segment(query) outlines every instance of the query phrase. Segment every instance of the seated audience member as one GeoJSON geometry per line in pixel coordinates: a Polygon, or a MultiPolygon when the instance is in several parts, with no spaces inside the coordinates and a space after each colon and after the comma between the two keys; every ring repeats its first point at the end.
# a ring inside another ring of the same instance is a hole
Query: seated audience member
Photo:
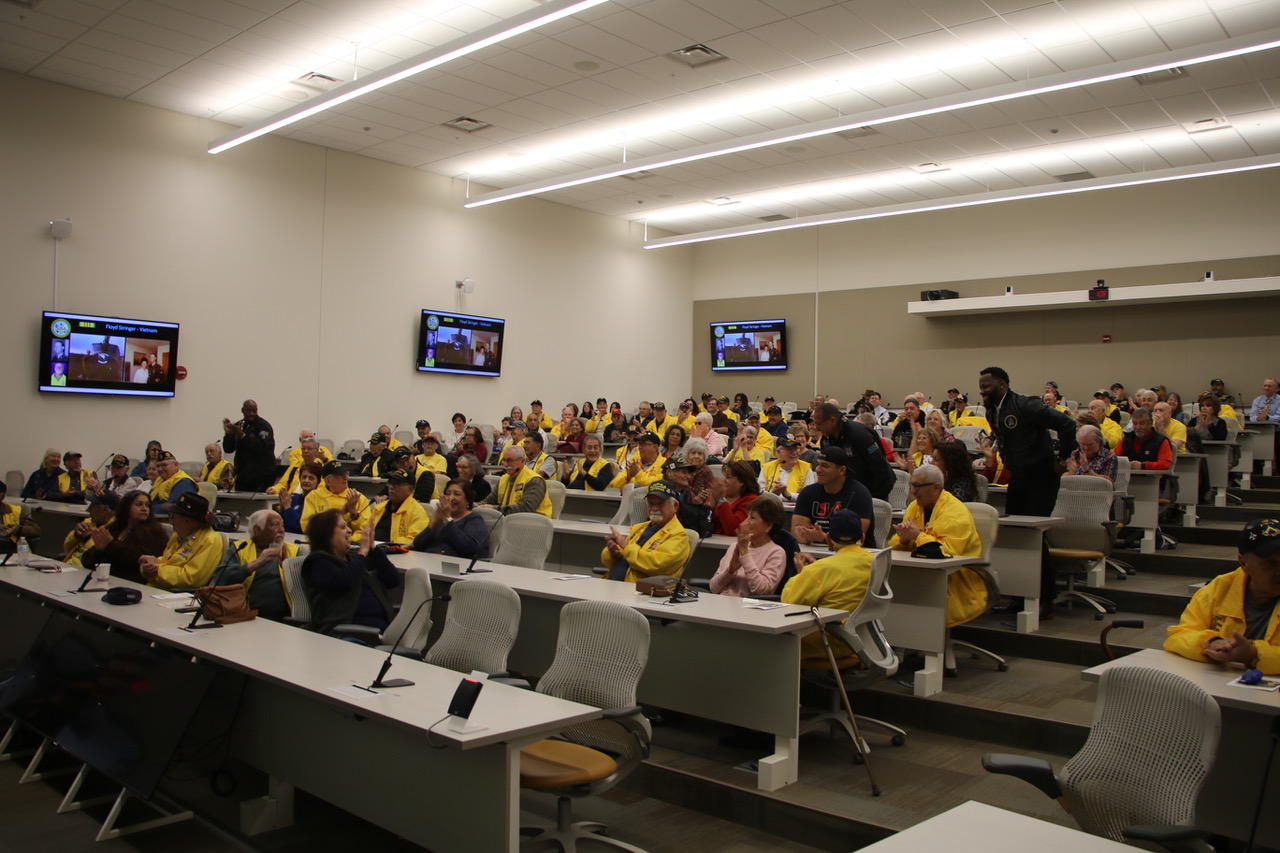
{"type": "Polygon", "coordinates": [[[1208,391],[1203,392],[1201,396],[1207,395],[1212,396],[1221,404],[1229,405],[1233,407],[1237,404],[1233,395],[1227,393],[1224,382],[1220,378],[1211,380],[1208,391]]]}
{"type": "MultiPolygon", "coordinates": [[[[878,435],[861,424],[843,417],[838,408],[827,402],[814,411],[814,425],[821,434],[821,447],[838,446],[846,451],[848,475],[863,484],[873,497],[886,500],[896,481],[892,470],[883,454],[878,435]]],[[[864,540],[872,548],[870,541],[864,540]]]]}
{"type": "Polygon", "coordinates": [[[747,517],[739,524],[736,534],[738,542],[726,552],[710,582],[712,593],[742,597],[773,594],[780,581],[786,566],[786,551],[772,540],[771,533],[783,525],[785,514],[780,501],[767,497],[756,496],[749,508],[747,517]]]}
{"type": "Polygon", "coordinates": [[[778,405],[768,404],[764,412],[765,421],[761,424],[761,428],[770,434],[775,444],[788,436],[788,425],[783,416],[782,409],[778,405]]]}
{"type": "Polygon", "coordinates": [[[708,446],[709,454],[708,461],[719,461],[723,457],[727,443],[725,436],[713,429],[713,416],[705,412],[697,415],[695,419],[695,424],[691,437],[702,439],[708,446]]]}
{"type": "Polygon", "coordinates": [[[1132,411],[1130,424],[1132,431],[1126,433],[1122,442],[1120,455],[1127,457],[1130,461],[1130,467],[1134,469],[1165,470],[1173,465],[1173,449],[1167,438],[1154,430],[1151,413],[1143,407],[1139,406],[1132,411]]]}
{"type": "Polygon", "coordinates": [[[64,472],[58,475],[56,490],[46,496],[44,500],[80,504],[85,502],[85,493],[89,490],[88,481],[89,474],[82,469],[82,454],[74,451],[69,451],[63,455],[64,472]]]}
{"type": "Polygon", "coordinates": [[[311,550],[305,559],[301,571],[313,619],[312,629],[327,634],[341,624],[358,624],[384,631],[392,620],[393,610],[386,591],[401,584],[401,574],[382,550],[373,548],[373,529],[371,525],[359,536],[357,548],[351,549],[354,533],[341,509],[327,509],[307,519],[307,535],[311,550]]]}
{"type": "Polygon", "coordinates": [[[947,399],[942,402],[938,409],[944,416],[949,416],[952,411],[956,410],[958,401],[961,395],[959,389],[952,388],[947,390],[947,399]]]}
{"type": "Polygon", "coordinates": [[[313,430],[304,429],[299,432],[297,445],[290,451],[289,466],[297,466],[308,460],[304,460],[303,448],[308,442],[314,445],[321,465],[333,459],[333,454],[328,448],[320,444],[313,430]]]}
{"type": "Polygon", "coordinates": [[[765,464],[758,479],[762,491],[776,494],[785,501],[792,501],[802,488],[814,482],[815,478],[812,465],[799,459],[799,445],[787,437],[777,442],[776,449],[778,458],[765,464]]]}
{"type": "Polygon", "coordinates": [[[631,419],[631,423],[638,427],[643,431],[653,419],[653,410],[651,404],[647,401],[642,400],[638,405],[636,414],[631,419]]]}
{"type": "Polygon", "coordinates": [[[383,424],[377,430],[382,437],[387,450],[393,451],[403,446],[403,443],[393,437],[392,429],[389,425],[383,424]]]}
{"type": "MultiPolygon", "coordinates": [[[[788,581],[781,594],[782,602],[807,607],[821,607],[853,612],[864,598],[869,581],[872,555],[861,547],[861,540],[870,523],[849,509],[840,509],[826,519],[827,529],[817,541],[825,543],[834,554],[816,560],[808,553],[797,554],[795,560],[799,572],[788,581]]],[[[801,639],[801,658],[827,660],[825,649],[817,631],[812,631],[801,639]]],[[[830,641],[837,659],[852,656],[852,650],[833,636],[830,641]]]]}
{"type": "Polygon", "coordinates": [[[485,478],[484,470],[478,459],[470,454],[462,454],[456,458],[455,467],[457,477],[464,480],[470,484],[472,489],[472,503],[479,503],[488,497],[492,490],[490,483],[485,478]]]}
{"type": "Polygon", "coordinates": [[[1183,411],[1183,402],[1181,396],[1176,392],[1169,392],[1166,401],[1171,408],[1172,418],[1185,426],[1194,418],[1183,411]]]}
{"type": "Polygon", "coordinates": [[[1010,472],[1005,466],[1001,455],[997,450],[995,444],[990,436],[982,436],[979,440],[979,447],[982,453],[981,458],[975,461],[974,466],[976,473],[988,480],[991,485],[1007,486],[1011,478],[1010,472]]]}
{"type": "Polygon", "coordinates": [[[59,491],[58,487],[59,477],[66,473],[60,465],[62,454],[54,448],[49,448],[45,452],[41,466],[31,473],[21,493],[20,497],[25,500],[30,499],[45,500],[59,491]]]}
{"type": "Polygon", "coordinates": [[[356,472],[357,476],[375,478],[385,478],[388,473],[395,468],[394,457],[388,446],[386,437],[379,432],[375,432],[370,437],[368,450],[363,454],[356,472]]]}
{"type": "Polygon", "coordinates": [[[954,402],[952,407],[947,413],[947,421],[949,425],[956,426],[967,425],[966,419],[975,417],[972,411],[968,405],[968,400],[967,395],[959,394],[954,402]]]}
{"type": "Polygon", "coordinates": [[[887,425],[894,420],[893,414],[886,409],[882,404],[882,396],[878,391],[868,390],[866,394],[867,403],[871,409],[871,413],[875,418],[878,425],[887,425]]]}
{"type": "Polygon", "coordinates": [[[126,493],[137,489],[141,480],[130,475],[129,470],[128,458],[120,454],[116,454],[111,459],[108,466],[108,478],[104,481],[100,480],[94,471],[85,476],[89,491],[99,495],[109,493],[113,495],[118,499],[126,493]]]}
{"type": "Polygon", "coordinates": [[[88,518],[78,522],[65,538],[63,545],[64,555],[61,560],[71,566],[83,568],[82,555],[93,546],[92,531],[107,526],[114,517],[118,501],[114,494],[106,493],[99,495],[91,492],[88,499],[88,518]]]}
{"type": "MultiPolygon", "coordinates": [[[[390,478],[392,473],[400,472],[405,474],[414,485],[413,496],[414,500],[425,503],[429,502],[435,497],[436,485],[435,472],[422,465],[420,455],[415,455],[414,450],[408,446],[403,446],[392,453],[394,468],[385,475],[390,478]]],[[[437,455],[437,459],[444,458],[437,455]]],[[[387,493],[385,489],[381,494],[387,493]]]]}
{"type": "Polygon", "coordinates": [[[956,442],[943,442],[936,448],[933,463],[943,471],[945,490],[962,502],[974,502],[978,500],[978,486],[970,457],[963,444],[956,442]]]}
{"type": "Polygon", "coordinates": [[[712,429],[717,433],[726,437],[729,441],[736,436],[739,426],[739,415],[732,410],[728,397],[721,394],[716,400],[716,410],[712,414],[712,429]]]}
{"type": "Polygon", "coordinates": [[[1068,411],[1066,407],[1061,404],[1061,396],[1055,389],[1050,389],[1045,391],[1042,398],[1045,406],[1067,414],[1075,414],[1068,411]]]}
{"type": "Polygon", "coordinates": [[[147,443],[143,456],[140,461],[129,474],[142,480],[147,479],[147,467],[150,462],[159,460],[159,456],[163,449],[161,443],[157,440],[152,440],[147,443]]]}
{"type": "Polygon", "coordinates": [[[439,453],[439,441],[434,434],[429,434],[418,442],[419,450],[415,456],[411,448],[401,448],[393,452],[398,461],[401,451],[407,451],[409,455],[414,457],[418,466],[423,469],[436,473],[448,473],[448,460],[443,454],[439,453]]]}
{"type": "MultiPolygon", "coordinates": [[[[535,400],[530,403],[530,412],[528,417],[524,419],[528,425],[531,432],[551,430],[553,423],[550,415],[543,411],[543,403],[539,400],[535,400]]],[[[512,418],[516,417],[513,410],[512,418]]]]}
{"type": "Polygon", "coordinates": [[[156,484],[160,481],[161,477],[160,473],[161,463],[157,461],[152,461],[147,463],[145,471],[145,478],[138,484],[138,490],[151,495],[156,484]]]}
{"type": "Polygon", "coordinates": [[[758,432],[756,428],[749,426],[743,426],[740,430],[734,448],[724,455],[723,461],[727,464],[736,461],[742,461],[747,463],[758,473],[769,458],[765,451],[757,446],[756,441],[758,432]]]}
{"type": "Polygon", "coordinates": [[[345,524],[349,529],[353,544],[359,541],[371,519],[371,510],[369,500],[356,489],[349,487],[349,478],[346,470],[337,460],[324,464],[321,470],[322,483],[306,495],[300,520],[301,527],[309,532],[310,519],[321,512],[332,509],[340,510],[345,524]]]}
{"type": "Polygon", "coordinates": [[[1203,397],[1199,400],[1197,417],[1188,426],[1188,431],[1197,433],[1201,440],[1225,441],[1229,430],[1226,424],[1218,415],[1221,407],[1218,401],[1212,397],[1203,397]]]}
{"type": "MultiPolygon", "coordinates": [[[[703,439],[691,438],[685,444],[683,455],[687,466],[691,466],[689,489],[696,495],[705,490],[710,497],[712,485],[715,479],[714,473],[708,465],[709,455],[707,445],[703,439]]],[[[713,499],[709,499],[708,504],[714,503],[713,499]]]]}
{"type": "Polygon", "coordinates": [[[198,481],[214,483],[219,491],[230,491],[234,476],[234,468],[232,464],[223,458],[221,446],[214,442],[205,446],[206,463],[202,466],[198,481]]]}
{"type": "Polygon", "coordinates": [[[626,421],[620,410],[611,410],[608,415],[608,420],[603,428],[603,435],[605,443],[613,443],[625,441],[630,426],[626,421]]]}
{"type": "Polygon", "coordinates": [[[1249,409],[1250,419],[1256,421],[1273,421],[1280,420],[1280,386],[1275,378],[1266,378],[1262,386],[1262,393],[1254,399],[1249,409]]]}
{"type": "Polygon", "coordinates": [[[581,419],[575,418],[568,425],[567,432],[558,443],[556,450],[561,453],[577,454],[582,452],[583,444],[588,434],[585,430],[581,419]]]}
{"type": "Polygon", "coordinates": [[[668,429],[676,424],[676,419],[668,414],[666,406],[664,402],[655,402],[652,407],[653,415],[647,426],[648,429],[656,434],[661,438],[665,438],[668,429]]]}
{"type": "Polygon", "coordinates": [[[210,525],[209,500],[195,493],[184,493],[172,504],[170,516],[173,532],[159,558],[145,555],[139,557],[138,564],[143,578],[152,586],[168,589],[177,588],[199,588],[209,584],[223,554],[223,538],[210,525]]]}
{"type": "Polygon", "coordinates": [[[454,461],[463,454],[470,454],[477,458],[482,464],[488,459],[489,453],[479,429],[475,425],[466,427],[463,437],[459,441],[448,458],[454,461]]]}
{"type": "Polygon", "coordinates": [[[1109,449],[1113,451],[1119,446],[1124,434],[1118,422],[1108,416],[1108,405],[1105,400],[1096,397],[1088,403],[1088,413],[1096,419],[1100,430],[1109,449]]]}
{"type": "Polygon", "coordinates": [[[544,480],[554,477],[556,473],[556,459],[544,451],[544,438],[540,432],[535,431],[524,437],[521,444],[526,456],[526,467],[532,472],[544,480]]]}
{"type": "Polygon", "coordinates": [[[764,452],[766,460],[773,458],[776,441],[773,435],[764,429],[761,423],[761,415],[757,412],[752,412],[744,419],[745,425],[755,429],[755,446],[764,452]]]}
{"type": "MultiPolygon", "coordinates": [[[[298,534],[303,533],[302,520],[307,498],[319,485],[322,479],[322,468],[316,461],[303,464],[297,475],[297,492],[290,490],[280,492],[277,508],[282,518],[287,532],[298,534]]],[[[340,465],[337,461],[325,464],[335,464],[340,465]]]]}
{"type": "Polygon", "coordinates": [[[740,423],[744,422],[752,411],[746,394],[737,392],[734,396],[730,411],[737,416],[740,423]]]}
{"type": "Polygon", "coordinates": [[[897,455],[900,466],[909,472],[923,464],[931,464],[937,447],[941,442],[937,433],[931,428],[926,427],[917,431],[912,438],[912,445],[909,451],[898,451],[897,455]]]}
{"type": "Polygon", "coordinates": [[[387,474],[387,496],[372,503],[370,523],[374,526],[374,540],[407,547],[428,524],[427,513],[414,497],[415,480],[410,472],[398,469],[387,474]]]}
{"type": "Polygon", "coordinates": [[[695,401],[691,398],[687,398],[679,404],[675,418],[676,424],[682,427],[685,431],[686,435],[691,434],[695,422],[696,414],[700,412],[700,409],[695,401]]]}
{"type": "Polygon", "coordinates": [[[760,487],[756,470],[747,462],[740,460],[725,462],[722,467],[723,479],[713,482],[713,495],[721,499],[715,506],[713,512],[713,532],[719,534],[736,535],[738,527],[746,517],[750,506],[760,494],[760,487]]]}
{"type": "Polygon", "coordinates": [[[851,509],[863,523],[864,531],[858,542],[866,542],[868,547],[876,547],[871,523],[874,516],[872,496],[864,485],[849,475],[849,455],[842,447],[823,447],[814,470],[816,482],[803,488],[797,496],[791,524],[791,532],[801,544],[821,543],[826,541],[829,519],[841,509],[851,509]]]}
{"type": "Polygon", "coordinates": [[[427,527],[417,534],[412,544],[412,550],[453,555],[470,558],[475,557],[485,558],[489,556],[489,530],[482,516],[473,512],[474,496],[470,482],[460,477],[449,482],[442,495],[427,527]]]}
{"type": "Polygon", "coordinates": [[[1077,429],[1077,449],[1068,457],[1066,475],[1081,475],[1102,477],[1112,482],[1115,481],[1118,464],[1118,458],[1107,446],[1100,429],[1096,426],[1086,424],[1077,429]]]}
{"type": "MultiPolygon", "coordinates": [[[[963,503],[945,490],[942,472],[934,465],[922,465],[912,473],[910,487],[912,501],[907,508],[901,523],[895,525],[888,546],[896,550],[911,551],[931,543],[937,543],[943,556],[982,557],[982,546],[971,513],[963,503]]],[[[967,568],[962,568],[948,576],[947,613],[947,628],[970,621],[985,612],[988,597],[985,583],[979,573],[967,568]]]]}
{"type": "Polygon", "coordinates": [[[1168,651],[1195,660],[1222,663],[1238,663],[1271,676],[1280,675],[1280,519],[1254,519],[1245,525],[1237,541],[1239,567],[1212,580],[1195,594],[1181,616],[1179,624],[1168,627],[1164,648],[1168,651]]]}
{"type": "Polygon", "coordinates": [[[7,484],[0,479],[0,554],[11,554],[16,552],[18,538],[25,538],[29,544],[40,537],[40,528],[35,524],[26,508],[20,504],[6,503],[7,484]]]}
{"type": "Polygon", "coordinates": [[[582,418],[584,431],[589,434],[598,432],[602,428],[600,418],[606,414],[608,408],[597,413],[595,406],[590,400],[584,401],[580,414],[581,420],[582,418]]]}
{"type": "MultiPolygon", "coordinates": [[[[446,454],[452,450],[460,440],[465,431],[467,420],[466,415],[456,411],[451,418],[451,431],[445,433],[440,448],[446,454]]],[[[421,429],[422,425],[426,424],[427,434],[431,434],[429,422],[420,419],[417,423],[420,441],[425,438],[421,429]]],[[[417,452],[422,453],[421,446],[417,452]]]]}
{"type": "Polygon", "coordinates": [[[677,494],[679,502],[678,517],[681,524],[687,531],[692,530],[703,538],[711,535],[713,531],[712,514],[714,499],[710,488],[704,488],[695,491],[692,486],[693,478],[699,467],[691,463],[682,456],[677,455],[665,461],[664,470],[664,479],[671,484],[677,494]]]}
{"type": "Polygon", "coordinates": [[[688,439],[688,434],[684,427],[677,424],[671,424],[665,433],[662,455],[668,459],[676,455],[682,455],[684,445],[688,439]]]}
{"type": "Polygon", "coordinates": [[[140,583],[147,583],[140,569],[140,558],[144,556],[157,557],[164,553],[167,542],[167,536],[161,524],[152,516],[150,501],[147,494],[141,491],[131,491],[119,499],[113,519],[103,527],[98,527],[89,533],[93,544],[81,554],[81,566],[91,570],[100,563],[110,563],[112,576],[140,583]]]}
{"type": "Polygon", "coordinates": [[[545,480],[526,467],[526,453],[521,447],[509,446],[502,451],[500,462],[505,472],[500,478],[497,488],[480,504],[493,507],[504,515],[525,512],[536,512],[550,518],[552,513],[550,497],[547,491],[545,480]]]}
{"type": "Polygon", "coordinates": [[[647,486],[662,479],[662,472],[665,459],[660,452],[661,440],[655,433],[646,432],[637,437],[637,454],[628,459],[619,472],[610,483],[611,487],[621,490],[627,483],[641,487],[647,486]]]}
{"type": "MultiPolygon", "coordinates": [[[[302,440],[300,447],[295,449],[298,461],[292,461],[276,483],[267,489],[267,494],[275,494],[296,493],[300,491],[299,478],[301,469],[306,465],[314,465],[318,467],[326,463],[320,452],[321,448],[314,438],[307,438],[302,440]]],[[[293,452],[289,458],[293,460],[293,452]]]]}
{"type": "Polygon", "coordinates": [[[859,423],[871,430],[879,439],[883,453],[891,465],[897,467],[898,465],[894,451],[891,442],[880,434],[876,420],[874,416],[871,412],[864,412],[856,415],[854,419],[859,423]]]}
{"type": "Polygon", "coordinates": [[[1127,412],[1131,412],[1136,406],[1134,402],[1128,396],[1126,390],[1122,384],[1117,382],[1112,384],[1109,389],[1109,393],[1111,401],[1116,407],[1118,411],[1127,412]]]}
{"type": "Polygon", "coordinates": [[[603,445],[598,435],[586,434],[582,448],[583,458],[561,460],[561,474],[560,480],[569,489],[599,492],[607,489],[615,474],[614,466],[602,457],[603,445]]]}
{"type": "Polygon", "coordinates": [[[924,427],[924,414],[920,409],[918,401],[913,397],[907,397],[904,401],[902,411],[893,425],[891,440],[895,448],[902,449],[910,447],[911,439],[916,431],[924,427]]]}
{"type": "Polygon", "coordinates": [[[957,441],[955,437],[947,428],[949,425],[947,418],[939,409],[933,409],[928,412],[925,417],[925,426],[936,433],[938,442],[942,442],[957,441]]]}
{"type": "Polygon", "coordinates": [[[688,536],[677,516],[679,507],[678,494],[671,484],[663,479],[649,485],[646,492],[648,520],[633,526],[625,536],[614,527],[606,539],[600,558],[608,569],[607,578],[634,583],[644,578],[662,575],[680,577],[690,551],[688,536]]]}
{"type": "Polygon", "coordinates": [[[1156,430],[1168,438],[1174,449],[1175,453],[1183,453],[1187,452],[1186,441],[1187,431],[1185,425],[1173,419],[1171,406],[1166,402],[1161,402],[1156,404],[1153,410],[1153,425],[1156,430]]]}
{"type": "MultiPolygon", "coordinates": [[[[422,444],[427,435],[433,435],[431,424],[427,419],[420,419],[415,422],[415,431],[418,437],[409,448],[415,453],[422,453],[422,444]]],[[[448,435],[444,441],[437,439],[437,446],[448,445],[448,435]]],[[[462,427],[465,429],[465,422],[462,427]]],[[[458,437],[462,434],[459,432],[458,437]]]]}
{"type": "Polygon", "coordinates": [[[561,419],[554,424],[547,433],[555,440],[561,440],[568,435],[570,424],[578,418],[576,403],[562,408],[561,419]]]}
{"type": "Polygon", "coordinates": [[[792,441],[797,442],[799,453],[799,459],[808,463],[812,466],[816,464],[819,457],[820,445],[811,434],[807,425],[801,422],[794,422],[788,428],[788,434],[792,441]]]}
{"type": "Polygon", "coordinates": [[[228,543],[215,575],[215,583],[222,585],[243,584],[247,591],[249,607],[258,611],[258,616],[278,622],[292,613],[291,594],[281,570],[281,561],[298,556],[298,545],[284,541],[285,527],[281,516],[273,510],[263,509],[255,512],[249,516],[249,539],[233,540],[228,543]]]}
{"type": "Polygon", "coordinates": [[[170,451],[162,451],[156,466],[158,478],[150,490],[153,515],[167,516],[179,499],[186,494],[196,494],[198,490],[194,479],[180,469],[178,461],[170,451]]]}

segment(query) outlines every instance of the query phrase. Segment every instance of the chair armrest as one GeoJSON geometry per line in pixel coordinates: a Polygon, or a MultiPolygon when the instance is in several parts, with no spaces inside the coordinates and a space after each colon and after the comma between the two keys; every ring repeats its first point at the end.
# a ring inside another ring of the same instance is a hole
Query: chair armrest
{"type": "Polygon", "coordinates": [[[602,710],[602,719],[616,719],[631,716],[642,713],[641,706],[631,706],[619,708],[602,710]]]}
{"type": "Polygon", "coordinates": [[[1121,831],[1126,839],[1151,842],[1165,847],[1171,851],[1200,851],[1208,849],[1203,845],[1195,843],[1208,836],[1208,831],[1194,826],[1176,825],[1135,825],[1123,827],[1121,831]]]}
{"type": "Polygon", "coordinates": [[[1010,775],[1023,780],[1036,787],[1051,798],[1057,799],[1063,795],[1049,761],[1020,755],[1006,754],[985,754],[982,759],[982,765],[988,772],[1005,775],[1010,775]]]}
{"type": "Polygon", "coordinates": [[[690,578],[686,580],[690,587],[702,590],[710,590],[710,578],[690,578]]]}
{"type": "Polygon", "coordinates": [[[304,620],[290,616],[285,616],[281,621],[285,624],[295,627],[306,629],[310,627],[310,623],[304,620]]]}
{"type": "Polygon", "coordinates": [[[591,570],[592,574],[599,576],[604,576],[608,574],[609,569],[605,567],[593,567],[591,570]]]}
{"type": "Polygon", "coordinates": [[[341,624],[332,629],[335,635],[341,637],[349,637],[366,642],[370,645],[376,645],[381,636],[381,632],[377,629],[369,626],[354,624],[341,624]]]}

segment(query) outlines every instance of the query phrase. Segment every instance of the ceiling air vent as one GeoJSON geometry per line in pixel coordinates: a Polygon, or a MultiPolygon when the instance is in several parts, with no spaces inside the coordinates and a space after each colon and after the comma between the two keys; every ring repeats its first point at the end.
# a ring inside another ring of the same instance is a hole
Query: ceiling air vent
{"type": "Polygon", "coordinates": [[[628,180],[636,181],[643,180],[654,177],[657,173],[650,170],[641,170],[639,171],[623,175],[622,177],[628,180]]]}
{"type": "Polygon", "coordinates": [[[1055,180],[1062,182],[1067,182],[1090,179],[1098,177],[1091,172],[1082,170],[1080,171],[1058,175],[1054,175],[1055,180]]]}
{"type": "Polygon", "coordinates": [[[666,54],[669,58],[691,67],[699,67],[728,58],[726,56],[703,44],[695,44],[690,46],[676,50],[666,54]]]}
{"type": "Polygon", "coordinates": [[[485,122],[468,117],[462,116],[442,124],[444,126],[470,133],[471,133],[493,126],[489,123],[485,122]]]}
{"type": "Polygon", "coordinates": [[[764,216],[758,217],[759,220],[765,222],[773,222],[784,221],[792,218],[783,214],[770,214],[764,216]]]}
{"type": "Polygon", "coordinates": [[[1183,67],[1174,67],[1172,68],[1136,75],[1133,79],[1140,84],[1144,86],[1167,82],[1184,78],[1190,75],[1183,67]]]}

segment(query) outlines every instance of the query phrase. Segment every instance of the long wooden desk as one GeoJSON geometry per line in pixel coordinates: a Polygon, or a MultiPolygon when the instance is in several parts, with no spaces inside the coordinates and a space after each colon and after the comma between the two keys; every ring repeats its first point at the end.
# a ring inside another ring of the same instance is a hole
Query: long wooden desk
{"type": "Polygon", "coordinates": [[[961,805],[861,849],[865,853],[918,853],[922,851],[946,850],[950,853],[1025,853],[1030,850],[1039,850],[1048,853],[1132,853],[1133,847],[1066,827],[974,801],[969,801],[961,805]]]}
{"type": "Polygon", "coordinates": [[[1177,674],[1199,685],[1217,701],[1222,712],[1222,727],[1216,762],[1197,800],[1196,826],[1237,839],[1247,838],[1261,786],[1265,784],[1262,818],[1259,826],[1258,843],[1268,848],[1280,848],[1280,813],[1273,806],[1280,798],[1280,755],[1276,757],[1268,780],[1263,779],[1268,752],[1273,749],[1270,732],[1280,711],[1280,693],[1260,691],[1229,684],[1243,672],[1240,667],[1194,661],[1162,650],[1146,649],[1086,670],[1081,674],[1086,681],[1097,681],[1106,670],[1119,666],[1143,666],[1177,674]]]}
{"type": "MultiPolygon", "coordinates": [[[[643,703],[774,734],[774,753],[760,760],[757,783],[761,789],[775,790],[796,780],[798,771],[800,637],[815,628],[809,616],[787,616],[807,609],[791,606],[765,611],[748,608],[740,598],[703,593],[696,602],[674,605],[638,594],[632,584],[613,582],[591,575],[563,581],[561,572],[542,571],[482,562],[491,572],[477,577],[502,582],[517,592],[522,600],[521,623],[509,664],[515,670],[530,674],[543,674],[553,657],[561,606],[576,600],[608,600],[631,606],[652,621],[649,661],[637,695],[643,703]]],[[[433,583],[451,583],[465,576],[444,573],[441,562],[467,563],[456,558],[416,552],[391,556],[399,568],[420,567],[429,569],[433,583]]],[[[824,622],[839,620],[845,613],[825,608],[819,612],[824,622]]]]}
{"type": "MultiPolygon", "coordinates": [[[[233,754],[285,785],[295,785],[425,847],[436,851],[517,850],[519,846],[519,749],[569,725],[599,717],[598,709],[498,684],[485,685],[470,720],[484,728],[459,734],[441,725],[430,737],[445,748],[433,749],[427,742],[427,730],[446,716],[446,708],[462,674],[398,657],[392,675],[411,678],[417,686],[373,692],[352,689],[352,685],[368,685],[386,656],[376,650],[260,619],[212,630],[185,632],[178,627],[190,620],[149,597],[159,591],[142,586],[144,601],[136,606],[109,606],[96,594],[67,594],[84,577],[81,569],[49,575],[31,569],[0,567],[0,594],[19,595],[33,607],[59,607],[246,675],[246,689],[233,734],[233,754]]],[[[277,826],[286,823],[289,815],[278,815],[277,826]]]]}

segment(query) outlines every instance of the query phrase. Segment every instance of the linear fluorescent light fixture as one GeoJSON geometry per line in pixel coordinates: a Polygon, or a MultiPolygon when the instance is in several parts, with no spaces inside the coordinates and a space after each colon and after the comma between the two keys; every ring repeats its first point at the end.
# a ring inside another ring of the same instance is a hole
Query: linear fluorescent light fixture
{"type": "Polygon", "coordinates": [[[1191,179],[1203,177],[1280,167],[1280,156],[1269,155],[1206,165],[1186,166],[1116,177],[1105,177],[1073,182],[1068,186],[1044,185],[1010,189],[938,200],[912,202],[854,211],[842,211],[797,218],[771,224],[751,224],[646,241],[642,247],[646,249],[663,248],[787,230],[1000,203],[1191,179]]]}
{"type": "Polygon", "coordinates": [[[551,1],[445,44],[392,65],[368,77],[348,83],[302,104],[267,117],[210,142],[208,153],[216,154],[391,84],[550,23],[602,4],[610,0],[551,0],[551,1]]]}
{"type": "Polygon", "coordinates": [[[906,109],[899,106],[883,108],[740,138],[730,143],[714,143],[580,172],[570,176],[543,180],[475,196],[463,205],[471,208],[609,179],[641,169],[649,170],[862,128],[1112,81],[1170,68],[1193,65],[1280,48],[1280,28],[1264,32],[1110,64],[923,100],[906,109]]]}

